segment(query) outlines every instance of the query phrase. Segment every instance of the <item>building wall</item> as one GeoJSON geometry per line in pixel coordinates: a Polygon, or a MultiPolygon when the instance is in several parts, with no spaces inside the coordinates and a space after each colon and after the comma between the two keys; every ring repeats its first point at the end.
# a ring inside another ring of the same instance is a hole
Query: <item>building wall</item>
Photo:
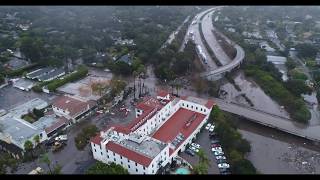
{"type": "Polygon", "coordinates": [[[169,148],[168,146],[161,151],[152,161],[148,167],[144,167],[144,166],[125,157],[111,151],[105,148],[105,146],[98,145],[91,142],[91,146],[93,154],[94,159],[101,161],[105,163],[111,163],[113,162],[120,165],[126,169],[127,169],[130,174],[155,174],[160,167],[158,164],[159,161],[162,160],[164,165],[169,162],[169,148]]]}
{"type": "MultiPolygon", "coordinates": [[[[178,154],[179,150],[184,151],[187,145],[191,143],[192,141],[200,131],[202,127],[208,120],[210,113],[211,109],[206,108],[205,106],[183,100],[181,100],[175,104],[171,101],[165,106],[155,115],[144,124],[134,132],[145,135],[148,135],[158,129],[176,112],[182,107],[183,108],[200,113],[206,115],[205,119],[204,119],[190,136],[177,148],[169,158],[169,144],[154,158],[148,167],[144,167],[139,164],[127,159],[126,157],[122,157],[118,154],[111,151],[105,149],[105,146],[96,145],[91,142],[92,149],[94,158],[105,163],[109,163],[114,162],[121,165],[128,170],[130,174],[155,174],[160,167],[157,163],[162,159],[162,166],[164,166],[172,161],[178,154]]],[[[129,136],[125,134],[114,132],[122,138],[129,136]]],[[[103,136],[103,133],[100,134],[103,136]]]]}

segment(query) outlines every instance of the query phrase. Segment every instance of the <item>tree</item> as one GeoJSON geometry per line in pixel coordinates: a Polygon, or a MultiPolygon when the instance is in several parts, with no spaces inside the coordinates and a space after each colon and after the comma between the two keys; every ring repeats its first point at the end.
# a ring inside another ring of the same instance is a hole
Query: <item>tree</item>
{"type": "Polygon", "coordinates": [[[136,83],[135,83],[137,75],[138,75],[138,72],[137,71],[133,71],[134,85],[134,99],[137,99],[135,98],[136,90],[136,83]]]}
{"type": "Polygon", "coordinates": [[[35,141],[35,146],[37,146],[40,142],[40,137],[41,136],[37,135],[33,137],[34,143],[35,141]]]}
{"type": "Polygon", "coordinates": [[[288,69],[288,71],[289,71],[295,68],[296,67],[296,63],[290,58],[288,58],[285,64],[288,69]]]}
{"type": "Polygon", "coordinates": [[[112,78],[110,83],[111,89],[111,96],[115,96],[121,92],[121,91],[125,89],[126,85],[126,82],[119,79],[113,78],[112,78]]]}
{"type": "Polygon", "coordinates": [[[234,149],[232,151],[231,149],[230,156],[229,160],[230,158],[230,163],[232,164],[236,164],[235,163],[242,160],[243,159],[243,155],[238,151],[234,149]]]}
{"type": "Polygon", "coordinates": [[[236,174],[256,174],[257,172],[255,168],[252,163],[248,160],[247,159],[243,159],[241,160],[236,162],[231,168],[232,168],[232,172],[236,174]]]}
{"type": "Polygon", "coordinates": [[[52,174],[51,166],[51,162],[47,153],[45,154],[43,154],[40,160],[40,162],[44,163],[48,166],[50,174],[52,174]]]}
{"type": "Polygon", "coordinates": [[[0,74],[0,85],[4,83],[5,81],[5,80],[2,74],[0,74]]]}
{"type": "Polygon", "coordinates": [[[34,108],[33,110],[33,114],[37,116],[37,118],[43,117],[44,116],[44,112],[45,111],[34,108]]]}
{"type": "Polygon", "coordinates": [[[316,54],[317,54],[318,50],[314,45],[306,43],[302,43],[304,44],[298,44],[296,47],[296,48],[298,52],[298,56],[304,58],[315,58],[316,54]]]}
{"type": "Polygon", "coordinates": [[[291,79],[293,80],[289,80],[285,83],[285,87],[294,95],[298,97],[302,96],[300,95],[303,94],[310,94],[312,93],[312,89],[308,86],[306,85],[304,80],[298,79],[291,79]]]}
{"type": "Polygon", "coordinates": [[[54,167],[52,174],[61,174],[61,172],[62,166],[58,164],[55,166],[54,167]]]}
{"type": "Polygon", "coordinates": [[[113,163],[109,164],[105,164],[101,162],[96,162],[94,165],[87,170],[86,174],[120,174],[118,175],[125,174],[129,174],[129,172],[124,168],[120,165],[113,163]]]}
{"type": "Polygon", "coordinates": [[[33,143],[29,140],[25,141],[24,145],[24,149],[28,152],[30,152],[32,157],[33,157],[33,147],[34,147],[33,143]]]}
{"type": "Polygon", "coordinates": [[[178,97],[179,95],[179,91],[182,87],[183,86],[179,83],[176,83],[175,86],[177,94],[178,97]]]}
{"type": "Polygon", "coordinates": [[[199,158],[199,163],[193,167],[193,170],[195,174],[207,174],[209,165],[209,160],[205,153],[201,148],[197,154],[199,158]]]}

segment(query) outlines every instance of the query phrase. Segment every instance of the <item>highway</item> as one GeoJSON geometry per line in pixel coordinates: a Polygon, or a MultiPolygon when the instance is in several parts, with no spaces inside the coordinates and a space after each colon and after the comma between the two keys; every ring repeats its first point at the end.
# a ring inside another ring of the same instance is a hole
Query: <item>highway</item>
{"type": "Polygon", "coordinates": [[[223,66],[224,66],[231,62],[231,60],[228,56],[223,50],[218,42],[216,38],[212,32],[213,28],[212,19],[212,13],[215,11],[211,11],[211,12],[204,16],[204,17],[201,22],[202,29],[205,40],[218,60],[222,65],[223,66]]]}
{"type": "Polygon", "coordinates": [[[225,36],[219,32],[215,29],[212,23],[212,13],[220,7],[215,7],[204,11],[198,14],[194,17],[193,22],[197,22],[191,24],[188,29],[184,42],[181,46],[180,50],[184,50],[184,45],[188,40],[190,31],[194,33],[194,41],[196,45],[200,45],[202,50],[207,58],[207,65],[202,60],[201,63],[205,66],[206,71],[200,74],[201,77],[216,77],[237,67],[238,67],[243,60],[245,55],[244,50],[225,36]],[[212,32],[214,30],[223,36],[226,40],[228,42],[233,45],[237,49],[237,54],[235,58],[231,60],[225,53],[212,32]],[[200,30],[198,24],[201,21],[201,25],[204,37],[206,42],[217,59],[222,65],[221,67],[218,67],[213,60],[205,46],[200,35],[200,30]],[[199,19],[204,16],[202,20],[199,19]]]}
{"type": "Polygon", "coordinates": [[[209,64],[205,64],[202,60],[201,63],[202,63],[204,68],[208,71],[211,69],[217,69],[217,66],[210,55],[208,51],[205,47],[204,43],[202,40],[200,35],[198,23],[200,22],[200,17],[201,19],[202,15],[212,10],[213,9],[208,9],[196,15],[191,21],[196,23],[191,23],[188,28],[188,30],[185,36],[184,41],[180,48],[180,51],[183,51],[188,40],[189,40],[193,37],[189,36],[191,31],[194,35],[194,43],[201,46],[203,52],[207,58],[207,63],[209,64]]]}

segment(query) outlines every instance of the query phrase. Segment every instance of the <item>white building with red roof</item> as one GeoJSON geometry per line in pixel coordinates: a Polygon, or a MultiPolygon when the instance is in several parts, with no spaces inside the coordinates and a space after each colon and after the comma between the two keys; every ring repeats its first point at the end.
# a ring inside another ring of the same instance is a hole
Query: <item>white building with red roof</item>
{"type": "Polygon", "coordinates": [[[85,100],[79,97],[74,96],[64,95],[65,96],[60,96],[55,99],[52,105],[53,110],[56,115],[60,117],[64,117],[65,118],[71,122],[75,123],[85,115],[85,114],[89,113],[92,108],[97,104],[93,101],[89,100],[85,100]]]}
{"type": "Polygon", "coordinates": [[[159,169],[170,163],[177,157],[178,153],[184,151],[186,147],[196,136],[200,131],[201,127],[207,122],[212,108],[216,104],[211,100],[206,100],[194,97],[183,97],[179,98],[163,93],[161,97],[156,99],[151,97],[146,98],[136,106],[136,117],[132,122],[125,126],[112,126],[101,132],[95,137],[91,139],[91,145],[94,158],[105,163],[109,163],[113,162],[122,166],[128,170],[132,174],[156,174],[159,169]]]}

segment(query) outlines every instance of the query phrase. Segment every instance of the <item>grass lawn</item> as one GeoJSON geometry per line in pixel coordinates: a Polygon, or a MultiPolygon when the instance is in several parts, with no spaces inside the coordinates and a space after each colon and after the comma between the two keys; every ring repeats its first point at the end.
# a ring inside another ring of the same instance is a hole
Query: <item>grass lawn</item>
{"type": "Polygon", "coordinates": [[[36,119],[30,115],[28,114],[24,115],[23,114],[22,119],[23,119],[30,123],[32,123],[38,120],[36,119]]]}

